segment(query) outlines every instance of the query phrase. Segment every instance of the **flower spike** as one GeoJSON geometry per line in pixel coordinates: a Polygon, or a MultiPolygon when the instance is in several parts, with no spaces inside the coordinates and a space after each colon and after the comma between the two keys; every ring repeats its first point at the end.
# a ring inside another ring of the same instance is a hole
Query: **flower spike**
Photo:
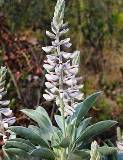
{"type": "Polygon", "coordinates": [[[79,62],[80,56],[80,52],[78,51],[71,53],[63,51],[64,48],[68,48],[72,45],[70,41],[70,38],[61,39],[61,36],[69,31],[68,26],[68,24],[63,22],[64,17],[65,1],[63,0],[58,0],[56,5],[53,19],[51,23],[51,31],[46,31],[46,35],[52,40],[51,44],[53,45],[49,46],[43,47],[42,48],[46,53],[47,54],[46,59],[43,66],[46,70],[47,72],[45,76],[47,81],[45,84],[47,88],[46,93],[42,96],[48,101],[50,101],[55,100],[60,112],[64,111],[64,116],[68,116],[73,114],[75,112],[75,108],[79,102],[79,101],[83,99],[83,93],[80,92],[80,89],[84,86],[82,85],[78,85],[78,79],[76,76],[78,72],[79,62]]]}

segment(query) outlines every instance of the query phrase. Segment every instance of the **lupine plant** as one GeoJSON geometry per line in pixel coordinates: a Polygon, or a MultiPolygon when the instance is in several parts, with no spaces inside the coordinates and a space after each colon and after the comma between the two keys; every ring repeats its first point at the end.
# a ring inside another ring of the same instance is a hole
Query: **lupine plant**
{"type": "MultiPolygon", "coordinates": [[[[90,152],[89,148],[92,141],[96,136],[105,131],[116,124],[116,121],[108,120],[99,122],[92,125],[91,122],[92,117],[86,118],[87,114],[95,102],[97,98],[101,93],[101,92],[94,93],[83,100],[83,94],[80,90],[84,85],[79,85],[81,78],[76,77],[78,72],[79,64],[79,59],[80,55],[79,51],[72,52],[67,52],[67,48],[71,47],[70,38],[63,39],[65,33],[69,32],[68,24],[63,21],[64,16],[65,2],[64,0],[57,0],[53,19],[51,23],[51,31],[46,31],[47,36],[52,39],[52,46],[43,47],[43,49],[46,53],[46,59],[44,62],[44,67],[46,71],[46,90],[43,96],[47,101],[54,101],[58,107],[59,111],[59,115],[55,115],[54,117],[57,124],[57,127],[53,125],[45,109],[40,106],[38,106],[35,110],[31,109],[23,109],[22,112],[32,119],[33,123],[28,128],[19,126],[8,127],[10,128],[8,129],[16,133],[19,138],[13,139],[8,140],[5,145],[4,148],[6,152],[10,157],[10,159],[17,156],[21,157],[25,157],[29,160],[31,157],[40,158],[46,160],[87,160],[92,159],[92,151],[90,152]]],[[[116,150],[115,148],[106,146],[101,147],[97,147],[96,149],[100,156],[110,154],[116,150]]]]}

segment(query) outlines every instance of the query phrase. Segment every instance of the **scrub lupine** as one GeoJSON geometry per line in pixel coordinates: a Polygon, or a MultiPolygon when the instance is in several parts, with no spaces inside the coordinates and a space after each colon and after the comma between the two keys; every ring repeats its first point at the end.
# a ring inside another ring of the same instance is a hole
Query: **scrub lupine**
{"type": "Polygon", "coordinates": [[[7,91],[6,92],[4,85],[5,87],[5,82],[6,74],[7,70],[6,67],[1,67],[0,70],[0,106],[1,104],[2,108],[0,108],[0,131],[2,132],[0,132],[3,137],[3,141],[6,142],[7,138],[6,135],[6,131],[5,131],[8,127],[14,123],[15,123],[15,117],[12,117],[12,110],[9,108],[5,108],[8,104],[9,106],[10,101],[8,100],[3,100],[3,97],[6,95],[7,91]]]}
{"type": "Polygon", "coordinates": [[[50,101],[55,100],[58,107],[59,106],[60,113],[65,115],[64,116],[72,115],[73,114],[78,103],[78,101],[82,100],[84,94],[80,92],[80,89],[84,86],[82,85],[78,85],[80,78],[77,78],[76,76],[78,72],[79,62],[80,52],[76,51],[72,53],[70,53],[63,51],[63,49],[68,48],[72,45],[70,42],[70,38],[68,38],[61,40],[63,35],[69,31],[67,23],[63,23],[64,14],[65,2],[64,0],[58,0],[56,5],[53,19],[51,23],[51,28],[52,32],[46,31],[46,35],[50,38],[52,39],[52,44],[51,46],[43,47],[41,48],[49,55],[46,55],[46,59],[44,62],[44,68],[45,68],[47,72],[45,76],[47,81],[45,84],[47,88],[45,92],[47,92],[42,96],[48,101],[50,101]]]}

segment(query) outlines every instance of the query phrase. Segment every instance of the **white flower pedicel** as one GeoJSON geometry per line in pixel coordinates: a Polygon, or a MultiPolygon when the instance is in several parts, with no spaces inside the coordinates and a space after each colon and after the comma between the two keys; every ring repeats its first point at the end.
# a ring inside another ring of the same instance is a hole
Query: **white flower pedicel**
{"type": "Polygon", "coordinates": [[[42,96],[48,101],[56,100],[56,103],[59,107],[60,112],[65,116],[72,115],[75,110],[78,101],[82,100],[83,96],[83,95],[80,91],[80,90],[83,86],[84,85],[79,85],[77,84],[80,79],[76,77],[76,76],[78,72],[80,51],[76,51],[72,53],[65,52],[64,53],[63,48],[68,48],[72,45],[70,42],[70,38],[68,38],[61,40],[62,36],[70,30],[67,27],[67,23],[63,23],[64,14],[65,2],[64,0],[58,0],[55,9],[53,20],[51,23],[51,28],[52,32],[46,31],[46,35],[52,39],[52,44],[51,46],[43,47],[42,48],[46,53],[50,53],[51,54],[46,56],[47,59],[43,62],[45,62],[44,67],[45,68],[47,72],[46,77],[47,81],[45,84],[47,88],[46,90],[46,94],[42,96]]]}

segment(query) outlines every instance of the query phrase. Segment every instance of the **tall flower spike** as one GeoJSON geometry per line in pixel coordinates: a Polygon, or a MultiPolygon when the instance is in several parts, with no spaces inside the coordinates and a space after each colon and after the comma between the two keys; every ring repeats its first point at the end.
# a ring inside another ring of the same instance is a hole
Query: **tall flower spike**
{"type": "Polygon", "coordinates": [[[43,47],[41,48],[49,55],[46,55],[46,59],[44,62],[44,66],[43,66],[46,70],[47,72],[45,76],[47,81],[45,84],[47,88],[45,92],[47,92],[42,96],[48,101],[50,101],[55,100],[60,112],[64,111],[64,116],[67,116],[72,115],[79,101],[83,99],[83,93],[80,92],[80,89],[84,86],[82,85],[78,85],[80,78],[77,78],[76,76],[78,72],[80,54],[79,50],[72,53],[70,53],[63,51],[63,48],[68,48],[72,45],[70,42],[70,38],[61,39],[61,36],[68,32],[69,31],[67,23],[63,23],[65,5],[65,1],[63,0],[57,0],[57,4],[56,5],[53,19],[51,23],[51,31],[46,31],[46,34],[50,39],[51,37],[52,41],[51,46],[43,47]]]}
{"type": "Polygon", "coordinates": [[[96,141],[94,141],[93,143],[92,141],[91,147],[90,156],[91,156],[90,160],[101,160],[101,156],[99,152],[98,151],[98,147],[99,147],[96,141]]]}
{"type": "Polygon", "coordinates": [[[11,124],[15,123],[16,119],[15,117],[12,117],[12,110],[9,108],[3,108],[5,107],[11,102],[8,100],[2,100],[5,95],[6,95],[7,91],[5,89],[5,82],[7,70],[6,67],[1,67],[0,70],[0,104],[2,108],[0,108],[0,132],[2,136],[3,134],[3,138],[4,142],[7,140],[6,137],[7,139],[6,135],[6,131],[5,131],[8,126],[13,125],[11,124]]]}

